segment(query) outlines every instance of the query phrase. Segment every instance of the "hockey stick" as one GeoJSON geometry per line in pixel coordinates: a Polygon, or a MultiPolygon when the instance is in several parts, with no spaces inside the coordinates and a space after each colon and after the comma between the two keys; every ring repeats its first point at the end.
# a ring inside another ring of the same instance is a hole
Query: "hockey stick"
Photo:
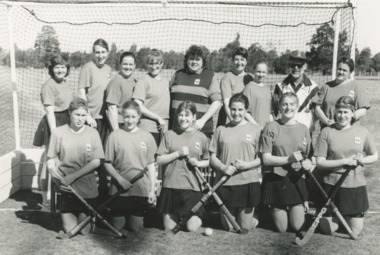
{"type": "MultiPolygon", "coordinates": [[[[212,193],[213,198],[227,218],[230,223],[231,223],[233,227],[237,232],[238,233],[243,234],[247,234],[249,230],[245,229],[242,229],[233,216],[229,211],[220,198],[216,193],[212,193]]],[[[192,166],[194,170],[197,177],[208,190],[212,190],[211,186],[204,177],[198,167],[192,166]]],[[[186,162],[190,165],[188,161],[189,161],[189,156],[185,157],[186,162]]]]}
{"type": "MultiPolygon", "coordinates": [[[[70,185],[67,185],[68,188],[70,192],[72,192],[82,203],[86,208],[98,218],[110,229],[116,234],[118,238],[122,238],[126,236],[123,234],[115,228],[102,217],[91,205],[89,205],[85,199],[70,185]]],[[[49,171],[52,176],[57,179],[60,180],[64,177],[62,175],[57,168],[53,167],[54,168],[48,168],[49,171]]]]}
{"type": "MultiPolygon", "coordinates": [[[[335,204],[331,200],[330,205],[334,213],[338,218],[339,220],[342,224],[351,238],[355,240],[359,239],[358,238],[358,236],[354,233],[341,214],[335,204]]],[[[318,181],[312,172],[308,171],[306,171],[314,182],[322,194],[325,199],[329,199],[328,195],[318,181]]]]}
{"type": "Polygon", "coordinates": [[[175,234],[179,232],[185,225],[190,218],[194,215],[195,215],[198,210],[204,205],[205,205],[206,201],[211,197],[218,188],[226,182],[229,177],[225,175],[215,184],[213,188],[208,191],[209,192],[205,194],[200,201],[195,204],[186,215],[186,216],[182,218],[172,230],[171,230],[173,234],[175,234]]]}
{"type": "Polygon", "coordinates": [[[321,209],[316,218],[305,234],[302,239],[299,237],[295,237],[295,241],[297,245],[302,246],[306,244],[310,239],[312,235],[315,231],[320,222],[320,221],[325,213],[326,213],[327,209],[331,203],[333,198],[348,175],[351,170],[355,168],[356,167],[348,166],[346,170],[342,175],[341,177],[335,185],[330,194],[323,208],[321,209]]]}
{"type": "MultiPolygon", "coordinates": [[[[74,236],[88,224],[89,224],[92,219],[92,215],[89,215],[84,219],[68,232],[67,231],[66,235],[68,238],[72,238],[74,236]]],[[[112,201],[121,194],[124,193],[128,192],[129,188],[128,190],[120,189],[118,191],[97,207],[97,211],[101,211],[102,210],[112,201]]],[[[144,168],[143,170],[133,177],[130,181],[131,185],[140,179],[141,179],[148,170],[148,168],[144,168]]]]}

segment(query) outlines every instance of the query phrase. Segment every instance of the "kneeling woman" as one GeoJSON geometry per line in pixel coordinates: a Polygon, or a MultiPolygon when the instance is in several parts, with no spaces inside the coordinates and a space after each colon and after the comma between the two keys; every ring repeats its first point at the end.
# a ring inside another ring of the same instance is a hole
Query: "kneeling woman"
{"type": "Polygon", "coordinates": [[[279,232],[286,232],[288,228],[288,218],[293,231],[299,231],[303,224],[305,219],[303,202],[307,201],[308,196],[304,173],[300,169],[310,170],[312,166],[310,160],[303,160],[303,156],[309,154],[310,146],[311,141],[308,128],[303,124],[299,123],[295,120],[295,116],[298,109],[299,103],[297,96],[293,92],[288,92],[283,94],[279,101],[279,109],[281,113],[281,118],[266,125],[263,131],[260,150],[262,154],[264,167],[263,190],[263,203],[272,209],[272,214],[275,226],[279,232]]]}
{"type": "MultiPolygon", "coordinates": [[[[96,202],[98,194],[96,178],[93,170],[100,166],[100,161],[104,158],[104,154],[100,138],[98,132],[85,124],[88,111],[88,102],[80,98],[75,98],[69,105],[70,124],[59,127],[54,130],[51,137],[47,156],[48,160],[47,164],[49,169],[58,169],[64,177],[60,183],[64,185],[71,185],[92,207],[96,208],[96,202]],[[58,158],[58,164],[56,164],[56,158],[58,158]]],[[[63,228],[65,232],[69,231],[85,218],[89,213],[87,208],[71,193],[65,191],[64,187],[61,186],[62,193],[61,216],[63,224],[63,228]]],[[[92,227],[89,225],[80,232],[83,234],[88,234],[92,227]]]]}
{"type": "MultiPolygon", "coordinates": [[[[336,194],[333,200],[340,212],[345,218],[354,233],[358,235],[362,231],[364,222],[363,223],[364,212],[369,208],[363,164],[373,163],[378,159],[378,155],[373,137],[367,129],[359,124],[354,124],[355,107],[355,103],[352,97],[348,96],[343,96],[336,101],[335,110],[335,123],[332,125],[323,129],[318,140],[315,153],[317,160],[317,170],[325,173],[324,182],[327,193],[333,188],[335,184],[340,178],[344,168],[352,166],[354,169],[349,174],[336,194]]],[[[323,219],[320,225],[322,233],[329,234],[335,232],[338,228],[337,220],[330,216],[323,219]]]]}
{"type": "MultiPolygon", "coordinates": [[[[173,229],[182,216],[186,215],[190,210],[202,197],[200,183],[191,168],[189,168],[186,157],[189,157],[189,165],[200,167],[208,167],[209,163],[208,142],[208,138],[201,132],[193,128],[196,120],[196,116],[197,112],[195,104],[189,101],[184,101],[177,109],[175,121],[178,121],[178,129],[168,131],[161,142],[157,154],[157,164],[166,166],[163,178],[163,187],[158,202],[158,208],[163,214],[163,220],[165,229],[173,229]]],[[[191,217],[187,224],[187,231],[196,232],[202,224],[201,220],[203,213],[202,209],[198,210],[198,214],[191,217]]]]}
{"type": "MultiPolygon", "coordinates": [[[[260,177],[259,168],[261,161],[257,155],[261,128],[257,125],[251,124],[245,119],[249,105],[247,97],[241,93],[232,96],[229,102],[231,120],[228,124],[218,127],[212,140],[210,147],[212,165],[217,171],[217,179],[219,179],[224,175],[232,175],[224,185],[217,191],[227,207],[237,220],[241,227],[248,230],[256,226],[258,222],[253,216],[255,207],[259,204],[260,196],[260,185],[259,181],[260,177]]],[[[229,231],[233,230],[232,226],[221,212],[223,227],[229,231]]]]}
{"type": "Polygon", "coordinates": [[[137,126],[141,116],[140,106],[135,101],[126,101],[122,107],[122,111],[124,122],[123,127],[116,130],[111,133],[108,138],[105,149],[105,167],[107,171],[113,178],[110,189],[111,194],[116,193],[118,189],[130,190],[122,194],[110,204],[111,213],[113,226],[119,230],[123,230],[125,226],[128,231],[137,232],[143,225],[143,219],[145,212],[155,201],[155,194],[156,172],[154,164],[154,158],[157,147],[153,136],[149,133],[141,129],[137,126]],[[139,180],[132,185],[129,181],[146,167],[148,167],[148,174],[143,176],[143,178],[139,180]]]}

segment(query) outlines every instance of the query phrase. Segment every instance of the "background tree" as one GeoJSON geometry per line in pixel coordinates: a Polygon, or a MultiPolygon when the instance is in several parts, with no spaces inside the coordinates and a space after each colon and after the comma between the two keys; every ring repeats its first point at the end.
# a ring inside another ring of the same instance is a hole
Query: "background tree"
{"type": "Polygon", "coordinates": [[[248,57],[248,62],[247,66],[248,72],[253,72],[254,68],[255,68],[256,64],[262,61],[267,61],[267,54],[266,52],[259,43],[253,43],[248,49],[249,56],[248,57]]]}
{"type": "Polygon", "coordinates": [[[362,50],[358,55],[356,65],[356,69],[361,73],[371,72],[372,61],[371,56],[371,51],[369,47],[367,47],[363,49],[362,50]]]}
{"type": "Polygon", "coordinates": [[[372,59],[372,67],[376,72],[380,72],[380,53],[377,53],[377,55],[376,53],[372,59]]]}
{"type": "Polygon", "coordinates": [[[51,57],[60,52],[58,37],[57,33],[53,27],[48,25],[44,25],[41,30],[41,31],[37,36],[35,42],[34,48],[38,56],[38,60],[42,63],[46,64],[50,61],[51,57]]]}
{"type": "MultiPolygon", "coordinates": [[[[324,24],[318,28],[316,32],[312,37],[308,44],[310,47],[310,51],[306,53],[308,61],[309,68],[314,71],[318,72],[322,72],[323,76],[331,73],[334,42],[334,31],[333,27],[329,24],[324,24]]],[[[347,40],[347,34],[345,30],[339,34],[338,49],[338,58],[345,56],[349,56],[349,48],[346,44],[347,40]]]]}

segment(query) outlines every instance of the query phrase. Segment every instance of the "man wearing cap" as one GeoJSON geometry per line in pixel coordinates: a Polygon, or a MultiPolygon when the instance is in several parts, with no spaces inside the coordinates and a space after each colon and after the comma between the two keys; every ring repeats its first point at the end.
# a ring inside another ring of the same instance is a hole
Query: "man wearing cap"
{"type": "Polygon", "coordinates": [[[296,94],[299,100],[299,108],[296,117],[297,121],[304,124],[308,127],[310,131],[314,131],[314,123],[316,119],[312,108],[311,101],[313,97],[318,91],[318,86],[315,82],[305,75],[305,71],[307,68],[306,57],[303,52],[294,51],[290,55],[289,63],[290,69],[290,74],[281,82],[276,84],[274,91],[273,97],[274,107],[274,113],[277,120],[280,116],[279,109],[279,101],[282,95],[287,92],[292,92],[296,94]]]}

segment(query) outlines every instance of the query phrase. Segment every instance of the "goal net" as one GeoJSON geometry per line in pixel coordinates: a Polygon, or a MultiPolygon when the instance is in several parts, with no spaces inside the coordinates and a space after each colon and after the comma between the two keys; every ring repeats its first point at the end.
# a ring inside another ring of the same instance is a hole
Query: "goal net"
{"type": "Polygon", "coordinates": [[[137,68],[134,74],[137,78],[144,73],[144,56],[149,48],[161,49],[165,54],[164,74],[169,80],[175,70],[182,68],[184,52],[192,44],[203,45],[208,51],[208,67],[220,74],[230,69],[230,55],[233,47],[240,46],[249,49],[248,70],[252,71],[254,65],[257,61],[265,59],[269,65],[269,73],[266,83],[272,85],[282,80],[287,72],[286,62],[291,51],[311,52],[311,46],[320,49],[326,46],[327,56],[324,60],[309,66],[308,74],[318,83],[322,83],[330,79],[334,45],[339,46],[338,54],[350,54],[354,47],[355,39],[355,9],[349,1],[276,2],[270,1],[171,1],[64,1],[42,0],[40,1],[6,1],[0,3],[0,92],[1,117],[0,128],[2,144],[0,151],[0,156],[15,149],[17,145],[15,141],[15,131],[12,86],[17,92],[21,148],[32,148],[33,137],[38,124],[44,113],[40,98],[41,85],[49,78],[45,63],[51,56],[59,52],[69,55],[72,69],[68,78],[73,94],[77,94],[78,79],[81,66],[91,59],[92,43],[99,38],[105,39],[110,47],[110,56],[108,62],[116,73],[118,55],[123,51],[134,51],[137,56],[137,68]],[[340,33],[340,39],[334,42],[334,31],[340,33]],[[15,63],[15,72],[12,77],[12,63],[15,63]],[[15,54],[13,59],[10,51],[13,46],[15,54]]]}

